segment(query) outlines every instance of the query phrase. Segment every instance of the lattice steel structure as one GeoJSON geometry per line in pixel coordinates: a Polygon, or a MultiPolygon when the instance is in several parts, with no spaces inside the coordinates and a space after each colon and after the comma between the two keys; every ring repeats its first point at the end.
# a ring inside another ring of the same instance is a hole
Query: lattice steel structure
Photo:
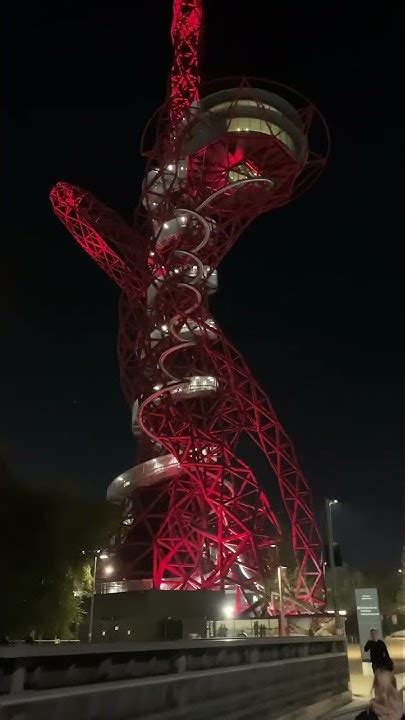
{"type": "Polygon", "coordinates": [[[111,482],[107,498],[123,504],[123,529],[116,548],[119,577],[138,581],[138,586],[165,589],[236,589],[239,611],[276,613],[277,598],[269,591],[276,571],[280,526],[276,514],[249,466],[237,454],[237,442],[244,432],[259,446],[274,472],[290,523],[297,566],[296,585],[288,592],[286,612],[318,608],[325,602],[321,542],[314,516],[310,489],[297,460],[295,452],[268,399],[237,350],[228,342],[209,309],[209,297],[217,288],[217,267],[248,223],[260,214],[288,203],[320,174],[327,156],[327,132],[315,107],[286,87],[244,78],[201,87],[197,57],[203,16],[201,0],[174,0],[172,35],[174,54],[167,101],[146,129],[141,150],[148,159],[141,199],[131,228],[86,191],[61,182],[50,193],[54,211],[85,250],[122,290],[118,347],[122,387],[132,410],[132,429],[137,441],[137,464],[111,482]]]}

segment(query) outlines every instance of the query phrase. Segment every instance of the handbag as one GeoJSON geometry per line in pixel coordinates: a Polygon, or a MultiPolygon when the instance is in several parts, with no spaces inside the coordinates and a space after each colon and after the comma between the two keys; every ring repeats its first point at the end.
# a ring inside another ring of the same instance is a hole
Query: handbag
{"type": "Polygon", "coordinates": [[[355,720],[378,720],[377,716],[371,708],[367,708],[359,713],[355,718],[355,720]]]}

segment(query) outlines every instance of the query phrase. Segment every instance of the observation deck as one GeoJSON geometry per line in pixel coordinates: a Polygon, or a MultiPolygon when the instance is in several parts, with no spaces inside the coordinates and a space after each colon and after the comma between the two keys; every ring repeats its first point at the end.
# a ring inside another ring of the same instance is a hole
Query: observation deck
{"type": "Polygon", "coordinates": [[[187,128],[187,139],[184,144],[184,156],[190,156],[213,143],[226,134],[231,133],[246,134],[255,133],[274,137],[283,145],[297,162],[301,164],[305,162],[308,154],[308,145],[302,120],[299,114],[291,104],[275,93],[251,87],[237,87],[216,92],[205,97],[201,100],[193,118],[187,128]]]}

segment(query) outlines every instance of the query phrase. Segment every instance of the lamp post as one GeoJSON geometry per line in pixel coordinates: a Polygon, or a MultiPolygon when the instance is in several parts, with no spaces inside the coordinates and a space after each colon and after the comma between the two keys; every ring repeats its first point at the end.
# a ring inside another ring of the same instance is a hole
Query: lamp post
{"type": "Polygon", "coordinates": [[[338,500],[326,498],[327,531],[328,543],[328,547],[329,565],[331,573],[332,596],[336,630],[339,634],[341,625],[337,598],[337,590],[336,571],[334,555],[334,543],[333,532],[332,511],[332,507],[338,503],[338,500]]]}
{"type": "Polygon", "coordinates": [[[280,636],[285,636],[285,617],[284,613],[283,590],[283,580],[282,571],[287,569],[285,566],[281,566],[279,560],[279,549],[276,544],[272,544],[270,547],[275,550],[277,563],[277,578],[278,584],[279,606],[279,632],[280,636]]]}
{"type": "Polygon", "coordinates": [[[278,565],[277,572],[278,581],[279,601],[280,625],[279,632],[280,636],[285,636],[285,620],[283,598],[283,591],[282,574],[282,570],[286,570],[285,566],[278,565]]]}
{"type": "Polygon", "coordinates": [[[94,609],[96,590],[96,582],[97,566],[99,558],[103,560],[108,559],[108,555],[106,553],[102,553],[99,549],[94,554],[93,570],[92,583],[92,588],[90,606],[89,620],[88,641],[90,644],[92,641],[93,626],[94,614],[94,609]]]}

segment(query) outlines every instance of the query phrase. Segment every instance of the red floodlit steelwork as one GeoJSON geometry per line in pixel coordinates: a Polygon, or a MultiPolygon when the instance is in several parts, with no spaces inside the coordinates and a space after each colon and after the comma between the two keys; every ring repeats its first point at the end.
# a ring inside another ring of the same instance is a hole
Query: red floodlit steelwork
{"type": "Polygon", "coordinates": [[[209,310],[209,297],[217,288],[217,267],[246,226],[258,215],[285,204],[301,192],[320,174],[327,156],[328,135],[319,114],[312,104],[283,86],[258,80],[230,80],[204,88],[200,85],[198,57],[202,20],[201,0],[174,0],[172,35],[174,54],[167,103],[155,117],[157,128],[151,148],[142,151],[149,159],[133,229],[84,190],[59,182],[50,193],[54,211],[82,247],[122,289],[118,349],[123,390],[132,409],[132,428],[137,442],[137,465],[119,476],[110,484],[107,497],[123,506],[122,534],[116,542],[117,577],[146,588],[235,590],[238,610],[248,613],[277,612],[276,573],[281,530],[278,518],[249,466],[236,453],[241,434],[248,435],[265,455],[276,477],[291,529],[297,568],[295,585],[285,590],[285,609],[291,613],[323,607],[325,595],[321,543],[313,512],[311,493],[292,446],[265,393],[254,379],[239,352],[229,343],[209,310]]]}
{"type": "Polygon", "coordinates": [[[173,7],[173,16],[171,28],[172,43],[175,51],[170,77],[170,98],[171,116],[173,124],[177,124],[188,111],[191,106],[198,101],[200,80],[198,52],[202,27],[202,0],[174,0],[173,7]]]}

